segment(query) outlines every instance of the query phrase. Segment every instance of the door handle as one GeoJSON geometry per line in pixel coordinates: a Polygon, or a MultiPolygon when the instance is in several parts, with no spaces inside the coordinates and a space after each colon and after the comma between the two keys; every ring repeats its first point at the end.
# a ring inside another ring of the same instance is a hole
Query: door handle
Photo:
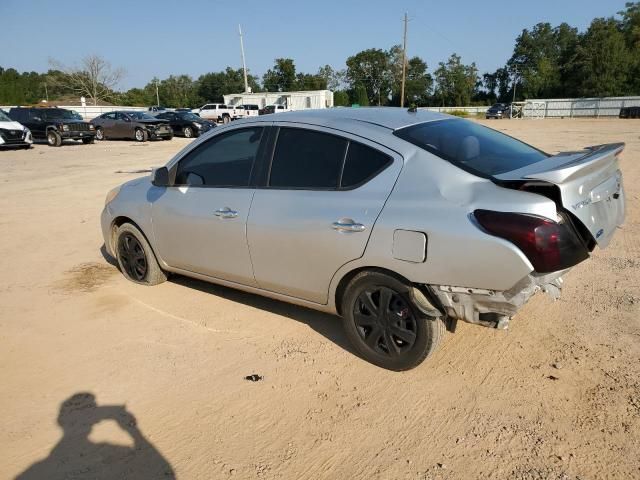
{"type": "Polygon", "coordinates": [[[357,223],[350,219],[340,219],[340,220],[332,224],[332,229],[343,232],[363,232],[366,228],[364,224],[357,223]]]}
{"type": "Polygon", "coordinates": [[[221,218],[234,218],[238,216],[238,212],[233,210],[229,209],[229,207],[224,207],[226,208],[219,209],[214,212],[214,215],[221,218]]]}

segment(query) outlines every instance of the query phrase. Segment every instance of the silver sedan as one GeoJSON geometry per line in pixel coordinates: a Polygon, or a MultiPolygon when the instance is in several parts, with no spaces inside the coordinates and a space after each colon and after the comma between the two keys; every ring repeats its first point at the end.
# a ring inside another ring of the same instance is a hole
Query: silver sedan
{"type": "Polygon", "coordinates": [[[193,142],[150,176],[128,182],[108,193],[101,221],[106,248],[129,280],[150,286],[165,281],[169,273],[185,275],[343,316],[345,332],[363,358],[385,369],[404,370],[417,366],[434,350],[446,330],[454,331],[458,320],[495,328],[505,328],[521,306],[539,289],[557,297],[562,286],[562,274],[587,258],[596,246],[605,247],[624,218],[625,200],[617,157],[624,144],[600,145],[554,156],[476,123],[436,113],[392,108],[371,108],[292,112],[285,115],[253,117],[216,129],[193,142]]]}

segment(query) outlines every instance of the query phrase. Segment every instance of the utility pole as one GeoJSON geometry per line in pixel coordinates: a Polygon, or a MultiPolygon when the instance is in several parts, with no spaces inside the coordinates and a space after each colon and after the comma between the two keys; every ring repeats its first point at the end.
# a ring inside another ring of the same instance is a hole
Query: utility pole
{"type": "Polygon", "coordinates": [[[518,66],[519,65],[515,64],[513,89],[513,97],[512,102],[515,102],[516,96],[516,90],[518,73],[518,66]]]}
{"type": "Polygon", "coordinates": [[[48,104],[49,99],[48,94],[48,92],[47,83],[45,81],[44,85],[45,89],[45,97],[48,104]]]}
{"type": "Polygon", "coordinates": [[[243,67],[244,81],[245,93],[249,93],[249,89],[248,85],[247,74],[245,58],[245,56],[243,44],[243,36],[241,28],[241,24],[238,25],[239,29],[240,43],[241,51],[242,63],[243,67]]]}
{"type": "Polygon", "coordinates": [[[402,77],[401,90],[400,107],[404,107],[405,90],[406,68],[406,54],[407,32],[408,16],[405,11],[404,20],[404,30],[403,43],[402,66],[402,77]]]}
{"type": "Polygon", "coordinates": [[[156,86],[156,90],[157,104],[158,108],[160,106],[159,97],[158,80],[157,78],[155,82],[156,86]]]}
{"type": "Polygon", "coordinates": [[[515,102],[516,96],[516,92],[518,73],[518,66],[516,63],[514,66],[515,70],[514,71],[513,92],[513,97],[512,102],[510,106],[510,119],[514,118],[513,117],[513,103],[515,102]]]}

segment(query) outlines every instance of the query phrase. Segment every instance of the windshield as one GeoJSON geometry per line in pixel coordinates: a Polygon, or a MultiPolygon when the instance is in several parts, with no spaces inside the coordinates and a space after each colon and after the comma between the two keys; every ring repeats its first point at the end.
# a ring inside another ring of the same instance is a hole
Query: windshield
{"type": "Polygon", "coordinates": [[[12,121],[4,111],[0,110],[0,121],[7,122],[8,122],[12,121]]]}
{"type": "Polygon", "coordinates": [[[178,113],[178,116],[182,119],[190,121],[202,121],[202,118],[190,112],[185,112],[181,113],[178,113]]]}
{"type": "Polygon", "coordinates": [[[156,118],[144,112],[132,111],[134,112],[123,112],[127,115],[133,119],[138,120],[155,120],[156,118]]]}
{"type": "Polygon", "coordinates": [[[463,169],[484,177],[488,177],[527,166],[547,158],[547,154],[523,142],[504,134],[470,121],[459,119],[448,119],[423,123],[397,130],[395,135],[456,165],[463,169]]]}
{"type": "Polygon", "coordinates": [[[71,111],[62,109],[51,109],[49,110],[42,110],[41,116],[46,119],[77,119],[71,111]]]}

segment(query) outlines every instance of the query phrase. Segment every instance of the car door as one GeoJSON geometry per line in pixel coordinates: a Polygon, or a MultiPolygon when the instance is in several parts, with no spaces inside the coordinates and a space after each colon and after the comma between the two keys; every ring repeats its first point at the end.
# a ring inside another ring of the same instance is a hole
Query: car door
{"type": "Polygon", "coordinates": [[[103,129],[104,136],[108,137],[115,138],[116,136],[115,126],[116,112],[108,112],[110,113],[103,114],[100,118],[99,126],[103,129]]]}
{"type": "Polygon", "coordinates": [[[256,191],[247,226],[247,236],[257,284],[261,288],[322,304],[327,302],[330,281],[337,270],[346,263],[362,256],[375,223],[401,169],[402,159],[398,154],[380,146],[347,134],[337,135],[326,129],[307,126],[303,128],[280,127],[265,187],[256,191]]]}
{"type": "Polygon", "coordinates": [[[116,119],[114,123],[114,127],[115,135],[119,138],[134,138],[135,122],[130,116],[123,112],[116,112],[116,119]]]}
{"type": "Polygon", "coordinates": [[[31,109],[26,111],[27,119],[26,126],[32,131],[32,135],[36,138],[41,139],[46,139],[46,124],[47,126],[46,112],[43,110],[31,109]]]}
{"type": "Polygon", "coordinates": [[[251,185],[251,177],[261,146],[264,128],[256,126],[247,126],[226,131],[209,139],[188,152],[170,168],[170,177],[174,179],[171,187],[164,188],[153,203],[152,216],[155,245],[161,258],[172,267],[251,286],[255,284],[246,238],[246,223],[255,190],[251,185]]]}

